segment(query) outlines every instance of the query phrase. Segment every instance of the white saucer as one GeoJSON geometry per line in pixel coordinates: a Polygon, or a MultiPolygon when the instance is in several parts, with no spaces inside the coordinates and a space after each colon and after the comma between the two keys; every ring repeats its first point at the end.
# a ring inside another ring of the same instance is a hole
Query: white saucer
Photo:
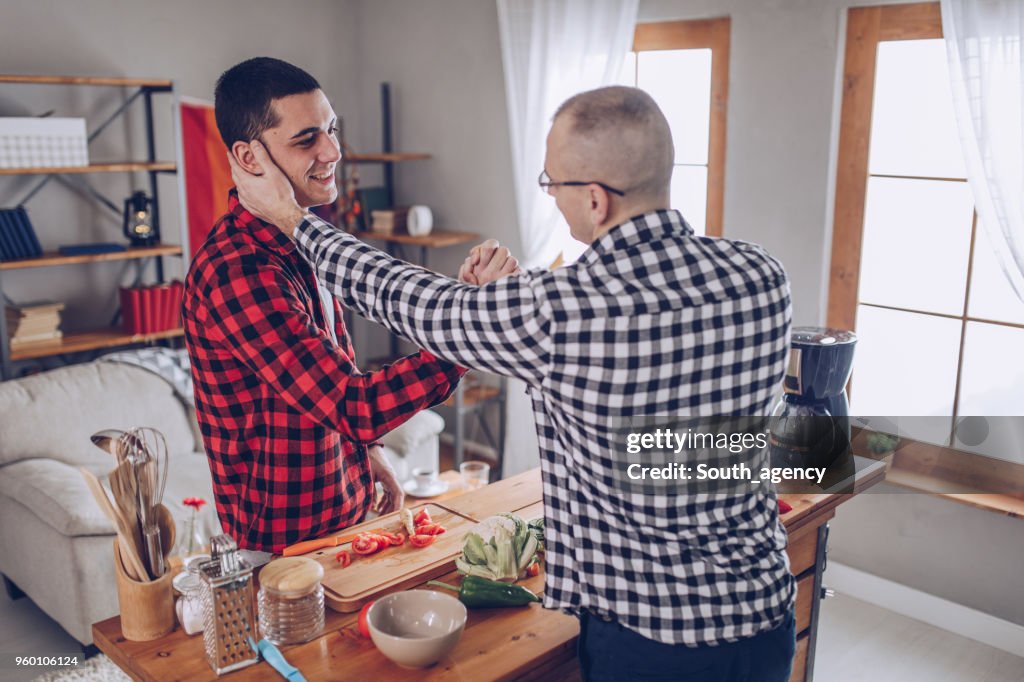
{"type": "Polygon", "coordinates": [[[442,480],[436,480],[430,487],[420,489],[414,479],[403,484],[403,488],[407,495],[414,497],[432,497],[445,493],[449,488],[449,482],[442,480]]]}

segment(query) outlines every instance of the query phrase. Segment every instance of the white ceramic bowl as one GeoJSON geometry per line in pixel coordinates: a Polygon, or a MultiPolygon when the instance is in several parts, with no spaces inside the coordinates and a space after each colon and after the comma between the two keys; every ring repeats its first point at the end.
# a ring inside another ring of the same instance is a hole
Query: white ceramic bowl
{"type": "Polygon", "coordinates": [[[400,666],[412,668],[424,668],[435,664],[452,650],[459,640],[464,629],[467,617],[466,607],[456,598],[437,592],[422,590],[414,590],[388,595],[376,601],[368,612],[367,619],[372,640],[380,652],[400,666]]]}

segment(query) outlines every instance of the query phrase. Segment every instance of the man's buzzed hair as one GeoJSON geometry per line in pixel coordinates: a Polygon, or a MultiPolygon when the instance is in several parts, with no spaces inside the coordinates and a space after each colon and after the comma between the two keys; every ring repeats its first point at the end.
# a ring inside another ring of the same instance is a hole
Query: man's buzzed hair
{"type": "Polygon", "coordinates": [[[279,121],[272,107],[272,100],[321,89],[316,79],[304,70],[280,59],[268,57],[256,57],[237,64],[223,73],[218,80],[215,89],[215,118],[221,137],[229,150],[236,141],[248,142],[259,137],[264,131],[277,125],[279,121]]]}
{"type": "Polygon", "coordinates": [[[654,196],[667,191],[671,180],[674,161],[674,147],[668,122],[653,98],[638,87],[610,86],[577,94],[566,101],[556,111],[554,120],[566,115],[570,121],[569,131],[574,141],[569,152],[576,171],[590,175],[586,179],[598,180],[636,196],[654,196]]]}

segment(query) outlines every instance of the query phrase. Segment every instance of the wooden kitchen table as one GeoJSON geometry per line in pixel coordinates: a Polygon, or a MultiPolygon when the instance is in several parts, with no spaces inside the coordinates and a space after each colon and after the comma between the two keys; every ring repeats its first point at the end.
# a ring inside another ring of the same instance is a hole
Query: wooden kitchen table
{"type": "MultiPolygon", "coordinates": [[[[286,659],[312,681],[348,679],[413,680],[429,679],[450,680],[579,679],[574,653],[579,629],[577,619],[536,605],[518,608],[471,610],[463,637],[450,655],[428,670],[406,670],[395,665],[377,651],[371,641],[358,635],[356,613],[343,614],[327,609],[324,634],[307,644],[281,647],[286,659]]],[[[798,648],[791,682],[811,679],[814,649],[828,519],[834,517],[836,507],[852,495],[816,492],[781,496],[795,508],[782,518],[790,534],[789,557],[800,588],[797,605],[798,648]]],[[[174,680],[216,680],[206,660],[202,635],[186,636],[180,627],[167,636],[148,642],[130,642],[122,636],[119,616],[92,625],[95,645],[134,679],[155,682],[174,680]]],[[[541,486],[538,468],[444,501],[445,506],[479,519],[500,511],[513,511],[528,519],[541,515],[541,486]]],[[[885,477],[882,462],[858,461],[856,493],[885,477]]],[[[283,679],[265,661],[224,676],[229,679],[274,680],[283,679]]],[[[543,588],[543,573],[521,583],[539,594],[543,588]]],[[[455,571],[439,579],[456,585],[459,577],[455,571]]]]}

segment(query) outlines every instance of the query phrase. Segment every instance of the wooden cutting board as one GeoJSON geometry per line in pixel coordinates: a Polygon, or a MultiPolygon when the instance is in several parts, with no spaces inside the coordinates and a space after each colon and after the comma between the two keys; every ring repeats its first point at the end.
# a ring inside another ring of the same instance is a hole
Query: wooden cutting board
{"type": "MultiPolygon", "coordinates": [[[[352,555],[353,560],[350,566],[343,569],[334,556],[341,550],[351,551],[351,544],[310,553],[306,556],[320,562],[326,571],[322,581],[326,605],[336,611],[351,612],[359,610],[363,604],[380,596],[419,584],[453,570],[455,559],[461,554],[465,536],[478,524],[477,520],[436,503],[427,503],[408,507],[414,514],[426,507],[433,521],[445,527],[447,532],[438,536],[434,543],[424,548],[413,548],[407,540],[402,546],[389,548],[369,556],[352,555]]],[[[397,532],[402,525],[399,514],[393,513],[345,530],[345,534],[378,530],[397,532]]]]}

